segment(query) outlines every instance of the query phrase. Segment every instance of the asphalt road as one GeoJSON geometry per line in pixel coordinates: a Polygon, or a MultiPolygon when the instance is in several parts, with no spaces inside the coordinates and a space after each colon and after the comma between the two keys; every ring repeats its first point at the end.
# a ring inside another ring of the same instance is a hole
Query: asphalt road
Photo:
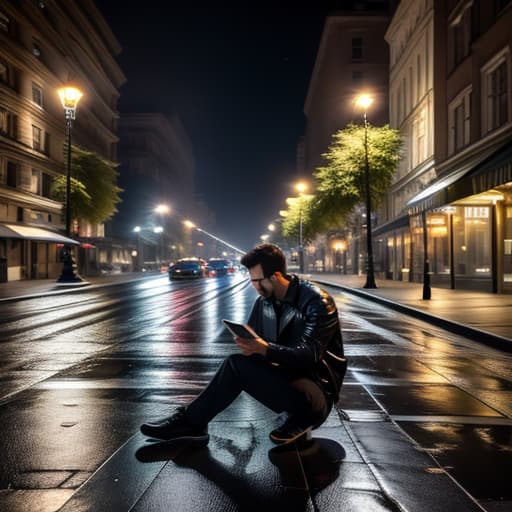
{"type": "MultiPolygon", "coordinates": [[[[134,436],[141,422],[167,414],[174,405],[190,401],[211,377],[223,357],[237,350],[220,319],[246,320],[256,293],[242,275],[234,277],[169,282],[166,276],[71,294],[9,302],[2,305],[0,353],[0,424],[0,509],[8,512],[30,510],[54,511],[69,500],[80,486],[94,477],[110,457],[134,436]]],[[[508,477],[512,472],[512,357],[363,299],[332,289],[341,314],[345,344],[350,366],[340,402],[357,435],[360,422],[393,421],[416,442],[418,448],[429,453],[453,478],[488,510],[496,511],[512,500],[508,477]]],[[[263,413],[249,398],[241,397],[239,407],[257,422],[263,413]]],[[[226,429],[234,412],[227,411],[218,425],[226,429]]],[[[242,481],[253,461],[249,457],[239,475],[242,481]]],[[[226,450],[226,461],[235,455],[226,450]]]]}

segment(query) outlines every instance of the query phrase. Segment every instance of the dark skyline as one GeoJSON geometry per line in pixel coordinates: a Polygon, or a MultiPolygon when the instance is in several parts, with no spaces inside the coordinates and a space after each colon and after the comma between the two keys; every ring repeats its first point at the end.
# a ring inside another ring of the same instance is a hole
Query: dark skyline
{"type": "MultiPolygon", "coordinates": [[[[217,235],[242,248],[248,248],[257,241],[267,225],[284,207],[285,198],[293,194],[293,182],[297,179],[296,150],[298,139],[304,132],[305,121],[303,107],[327,10],[317,3],[314,7],[266,7],[258,3],[253,8],[191,7],[161,7],[161,3],[152,1],[131,5],[97,1],[96,5],[104,16],[123,49],[118,61],[128,81],[121,89],[119,112],[161,112],[166,115],[178,114],[192,143],[196,162],[195,188],[197,193],[215,214],[217,221],[215,228],[217,235]]],[[[199,226],[203,219],[195,219],[199,226]]]]}

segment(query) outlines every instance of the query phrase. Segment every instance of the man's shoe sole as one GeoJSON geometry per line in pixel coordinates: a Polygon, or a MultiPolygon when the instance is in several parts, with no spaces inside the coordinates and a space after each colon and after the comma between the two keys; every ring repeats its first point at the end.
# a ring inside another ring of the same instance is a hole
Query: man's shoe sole
{"type": "Polygon", "coordinates": [[[311,440],[311,427],[291,437],[281,438],[275,435],[271,432],[269,436],[272,441],[277,444],[286,444],[301,440],[311,440]]]}

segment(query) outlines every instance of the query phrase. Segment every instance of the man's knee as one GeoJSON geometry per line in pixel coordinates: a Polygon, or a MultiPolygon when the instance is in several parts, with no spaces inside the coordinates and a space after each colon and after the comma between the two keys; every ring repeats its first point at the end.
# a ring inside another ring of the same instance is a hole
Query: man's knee
{"type": "Polygon", "coordinates": [[[226,364],[228,364],[234,368],[243,368],[261,366],[262,362],[261,358],[256,356],[246,356],[242,354],[233,354],[228,356],[225,360],[226,364]]]}
{"type": "Polygon", "coordinates": [[[263,376],[268,369],[268,364],[261,358],[257,356],[246,356],[242,354],[233,354],[225,358],[224,365],[228,367],[230,371],[238,377],[240,381],[245,382],[249,379],[260,378],[264,378],[263,376]]]}

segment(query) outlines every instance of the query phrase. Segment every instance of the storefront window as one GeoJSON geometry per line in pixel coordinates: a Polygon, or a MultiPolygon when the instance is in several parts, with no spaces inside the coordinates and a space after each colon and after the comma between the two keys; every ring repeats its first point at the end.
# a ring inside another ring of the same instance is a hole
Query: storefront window
{"type": "Polygon", "coordinates": [[[441,213],[436,213],[427,217],[429,248],[429,252],[431,263],[430,271],[436,274],[450,274],[449,249],[448,226],[448,215],[441,213]]]}
{"type": "Polygon", "coordinates": [[[454,249],[455,271],[456,276],[479,277],[490,277],[492,269],[491,232],[492,227],[491,223],[490,208],[479,206],[466,206],[464,207],[457,207],[453,220],[454,232],[454,249]]]}
{"type": "Polygon", "coordinates": [[[512,206],[507,206],[505,209],[505,225],[504,248],[504,260],[503,258],[504,266],[504,281],[512,284],[512,206]]]}
{"type": "Polygon", "coordinates": [[[411,226],[411,232],[412,236],[411,241],[413,248],[413,259],[411,267],[412,275],[412,281],[417,282],[422,282],[423,278],[424,259],[423,228],[422,218],[421,214],[410,216],[411,226]]]}
{"type": "Polygon", "coordinates": [[[404,231],[403,238],[403,260],[401,264],[402,280],[409,281],[410,277],[411,259],[411,237],[409,232],[404,231]]]}

